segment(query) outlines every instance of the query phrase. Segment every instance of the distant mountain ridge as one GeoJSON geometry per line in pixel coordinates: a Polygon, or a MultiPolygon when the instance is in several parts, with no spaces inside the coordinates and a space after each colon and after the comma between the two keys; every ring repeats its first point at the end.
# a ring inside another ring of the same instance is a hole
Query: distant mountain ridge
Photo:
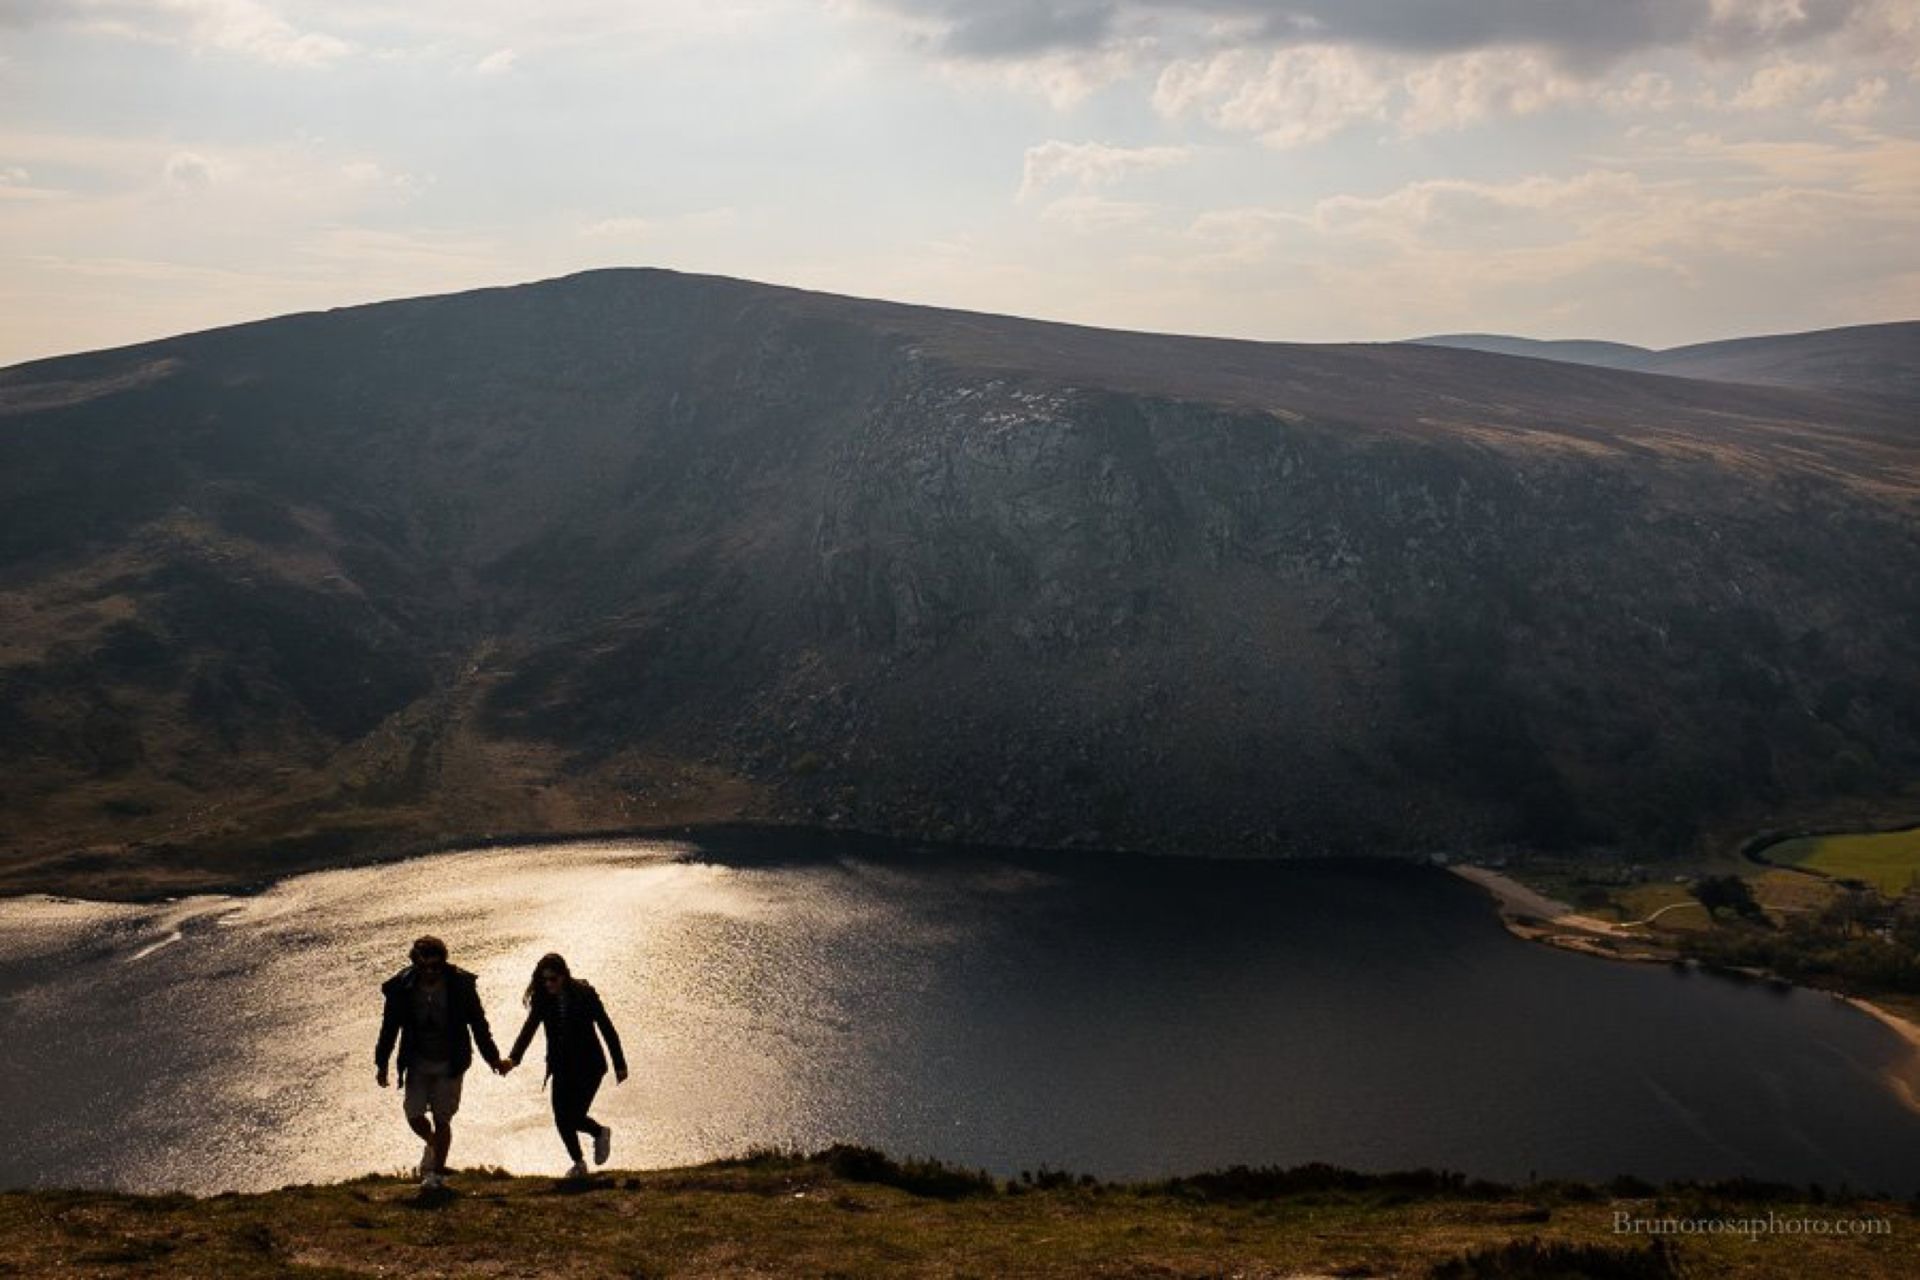
{"type": "Polygon", "coordinates": [[[1494,334],[1451,334],[1410,340],[1413,344],[1449,347],[1726,382],[1857,392],[1920,400],[1920,320],[1723,340],[1658,350],[1611,342],[1584,340],[1541,340],[1494,334]]]}
{"type": "Polygon", "coordinates": [[[1496,354],[1555,360],[1613,368],[1636,368],[1644,360],[1657,354],[1652,349],[1623,343],[1585,339],[1546,340],[1495,334],[1465,333],[1437,335],[1408,340],[1411,344],[1481,351],[1496,354]]]}
{"type": "Polygon", "coordinates": [[[1429,346],[1268,344],[1129,333],[879,302],[654,270],[610,270],[532,284],[304,314],[0,370],[0,888],[180,889],[421,844],[719,819],[800,821],[922,838],[1250,853],[1421,852],[1492,844],[1617,845],[1648,857],[1786,815],[1895,804],[1920,765],[1920,444],[1907,406],[1848,392],[1719,383],[1429,346]]]}

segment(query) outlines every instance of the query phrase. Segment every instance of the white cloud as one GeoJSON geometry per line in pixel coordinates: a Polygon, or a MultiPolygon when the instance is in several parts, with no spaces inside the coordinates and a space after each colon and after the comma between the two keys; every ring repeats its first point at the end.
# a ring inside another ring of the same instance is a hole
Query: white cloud
{"type": "Polygon", "coordinates": [[[1094,195],[1083,194],[1062,197],[1049,202],[1040,212],[1043,221],[1063,226],[1079,234],[1095,234],[1114,231],[1139,225],[1152,217],[1152,207],[1143,203],[1117,201],[1094,195]]]}
{"type": "Polygon", "coordinates": [[[1889,83],[1884,77],[1873,77],[1857,82],[1850,93],[1822,101],[1815,109],[1816,118],[1828,124],[1858,124],[1870,119],[1882,109],[1889,95],[1889,83]]]}
{"type": "Polygon", "coordinates": [[[1123,147],[1094,142],[1078,143],[1051,140],[1025,150],[1019,198],[1026,199],[1057,182],[1070,182],[1082,188],[1110,185],[1138,173],[1153,171],[1185,163],[1191,156],[1191,148],[1171,146],[1123,147]]]}
{"type": "Polygon", "coordinates": [[[936,64],[947,79],[968,86],[986,85],[1042,99],[1058,112],[1074,108],[1099,91],[1137,74],[1145,63],[1151,46],[1141,43],[1087,51],[1068,51],[1042,54],[1018,60],[1001,62],[947,61],[936,64]]]}
{"type": "Polygon", "coordinates": [[[648,240],[691,233],[725,232],[739,227],[743,220],[739,211],[730,205],[672,214],[652,216],[621,215],[604,218],[580,226],[576,233],[580,238],[612,240],[648,240]]]}
{"type": "Polygon", "coordinates": [[[1258,293],[1262,280],[1286,280],[1290,297],[1314,299],[1322,324],[1400,333],[1467,327],[1603,332],[1611,316],[1614,332],[1652,342],[1689,340],[1729,330],[1728,307],[1772,310],[1745,315],[1740,328],[1858,322],[1857,303],[1877,319],[1920,313],[1920,249],[1909,229],[1920,222],[1920,141],[1885,137],[1839,143],[1747,144],[1699,136],[1684,146],[1695,161],[1684,177],[1656,181],[1619,168],[1487,182],[1446,179],[1407,182],[1378,195],[1337,194],[1304,206],[1234,207],[1202,214],[1185,230],[1185,248],[1164,254],[1164,269],[1258,293]],[[1685,315],[1695,328],[1671,329],[1685,315]]]}
{"type": "Polygon", "coordinates": [[[211,49],[281,65],[316,66],[331,62],[351,52],[351,44],[324,31],[304,29],[284,16],[279,8],[263,0],[67,0],[65,5],[49,7],[45,15],[73,23],[86,30],[140,40],[183,45],[199,49],[211,49]]]}
{"type": "Polygon", "coordinates": [[[189,18],[194,39],[221,49],[273,63],[292,65],[322,65],[348,54],[352,47],[346,42],[325,32],[300,30],[260,0],[159,0],[162,6],[183,12],[189,18]]]}
{"type": "Polygon", "coordinates": [[[1589,87],[1565,73],[1549,58],[1535,50],[1495,47],[1433,58],[1404,69],[1401,80],[1406,100],[1398,115],[1402,131],[1414,134],[1461,129],[1492,117],[1524,115],[1586,96],[1589,87]]]}
{"type": "Polygon", "coordinates": [[[305,29],[283,16],[280,6],[261,0],[7,0],[13,11],[0,14],[0,26],[58,23],[86,33],[141,42],[217,50],[282,65],[321,65],[352,52],[348,42],[322,31],[305,29]]]}
{"type": "Polygon", "coordinates": [[[1731,98],[1729,105],[1741,110],[1768,110],[1798,104],[1832,76],[1832,70],[1825,66],[1801,62],[1781,62],[1757,69],[1743,88],[1731,98]]]}
{"type": "Polygon", "coordinates": [[[629,239],[646,237],[657,229],[657,222],[647,218],[627,216],[602,219],[582,227],[579,232],[581,236],[591,238],[612,238],[629,239]]]}
{"type": "Polygon", "coordinates": [[[1164,115],[1177,118],[1192,111],[1220,129],[1256,134],[1267,146],[1286,148],[1323,140],[1362,120],[1385,118],[1394,86],[1380,74],[1377,60],[1346,46],[1303,45],[1264,55],[1236,49],[1205,58],[1176,61],[1161,73],[1153,95],[1154,106],[1164,115]]]}
{"type": "Polygon", "coordinates": [[[1672,78],[1666,74],[1650,71],[1639,71],[1621,82],[1607,85],[1598,92],[1595,99],[1602,108],[1611,112],[1626,114],[1660,113],[1671,110],[1683,100],[1672,78]]]}
{"type": "MultiPolygon", "coordinates": [[[[1339,45],[1299,45],[1266,55],[1238,49],[1172,63],[1161,75],[1152,100],[1162,115],[1177,118],[1192,111],[1219,129],[1255,134],[1267,146],[1282,149],[1326,141],[1352,126],[1369,121],[1390,123],[1407,136],[1462,129],[1495,117],[1524,115],[1589,96],[1595,88],[1569,75],[1544,54],[1530,49],[1496,47],[1430,57],[1415,57],[1339,45]]],[[[1630,92],[1651,100],[1659,82],[1641,79],[1630,92]]]]}
{"type": "Polygon", "coordinates": [[[475,74],[483,76],[493,76],[506,74],[514,68],[518,55],[513,48],[501,48],[481,59],[474,67],[475,74]]]}

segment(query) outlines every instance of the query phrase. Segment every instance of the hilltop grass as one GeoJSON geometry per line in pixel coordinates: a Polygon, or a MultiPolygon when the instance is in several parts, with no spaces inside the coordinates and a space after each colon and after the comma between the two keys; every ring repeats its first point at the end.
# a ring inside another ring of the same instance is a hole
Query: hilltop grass
{"type": "Polygon", "coordinates": [[[1007,1183],[933,1162],[898,1163],[878,1153],[843,1147],[809,1157],[771,1152],[687,1169],[611,1174],[573,1185],[484,1171],[455,1175],[453,1191],[428,1194],[397,1178],[366,1177],[351,1183],[205,1198],[63,1191],[0,1194],[0,1274],[292,1276],[737,1276],[1374,1276],[1610,1278],[1741,1275],[1755,1280],[1837,1274],[1860,1280],[1920,1275],[1920,1227],[1910,1205],[1753,1184],[1653,1187],[1624,1180],[1607,1187],[1552,1182],[1514,1189],[1431,1171],[1367,1176],[1324,1166],[1230,1171],[1154,1183],[1112,1184],[1044,1169],[1007,1183]],[[1614,1234],[1615,1217],[1765,1218],[1770,1211],[1780,1219],[1885,1219],[1884,1235],[1702,1235],[1652,1240],[1614,1234]]]}
{"type": "Polygon", "coordinates": [[[1884,897],[1900,897],[1920,874],[1920,828],[1901,831],[1803,837],[1772,846],[1766,852],[1767,860],[1783,865],[1799,866],[1839,879],[1857,880],[1874,886],[1884,897]]]}

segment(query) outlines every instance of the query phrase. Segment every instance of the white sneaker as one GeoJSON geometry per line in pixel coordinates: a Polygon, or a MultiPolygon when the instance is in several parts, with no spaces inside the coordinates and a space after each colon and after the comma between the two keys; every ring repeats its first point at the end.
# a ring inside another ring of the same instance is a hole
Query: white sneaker
{"type": "Polygon", "coordinates": [[[611,1145],[612,1131],[609,1125],[601,1125],[594,1137],[593,1152],[594,1164],[599,1165],[604,1165],[609,1157],[611,1145]]]}
{"type": "Polygon", "coordinates": [[[435,1190],[443,1188],[445,1184],[444,1176],[437,1172],[430,1172],[422,1176],[420,1186],[422,1190],[435,1190]]]}
{"type": "Polygon", "coordinates": [[[569,1179],[583,1179],[588,1177],[588,1170],[583,1161],[576,1160],[569,1169],[565,1176],[569,1179]]]}

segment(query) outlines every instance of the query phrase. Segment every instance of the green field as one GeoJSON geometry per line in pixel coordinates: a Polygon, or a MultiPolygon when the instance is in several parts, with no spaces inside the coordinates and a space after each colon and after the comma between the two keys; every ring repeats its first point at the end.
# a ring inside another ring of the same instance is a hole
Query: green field
{"type": "Polygon", "coordinates": [[[1854,879],[1874,885],[1880,893],[1892,898],[1901,895],[1920,874],[1920,829],[1892,832],[1804,837],[1767,848],[1764,854],[1767,860],[1784,866],[1799,866],[1840,879],[1854,879]]]}

